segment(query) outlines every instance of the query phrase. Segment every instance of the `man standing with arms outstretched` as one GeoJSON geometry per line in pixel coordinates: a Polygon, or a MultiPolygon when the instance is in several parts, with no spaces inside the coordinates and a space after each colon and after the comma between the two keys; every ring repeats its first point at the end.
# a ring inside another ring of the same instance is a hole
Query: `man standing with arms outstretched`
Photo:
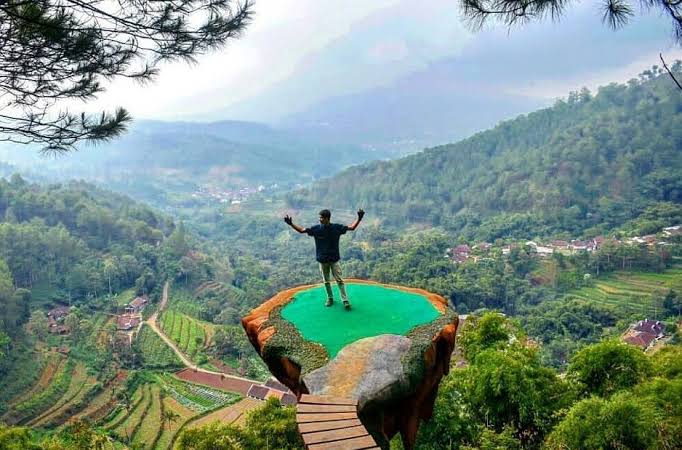
{"type": "Polygon", "coordinates": [[[295,230],[300,233],[305,233],[314,238],[316,247],[316,258],[319,263],[328,297],[325,306],[333,306],[333,297],[330,273],[336,281],[339,288],[344,306],[346,310],[350,310],[351,306],[347,296],[340,266],[338,262],[340,258],[339,247],[339,238],[349,230],[354,231],[359,225],[364,216],[364,210],[360,208],[357,212],[357,219],[349,226],[330,223],[331,213],[328,209],[324,209],[319,212],[319,224],[309,228],[303,228],[293,223],[292,219],[289,215],[285,215],[284,221],[295,230]]]}

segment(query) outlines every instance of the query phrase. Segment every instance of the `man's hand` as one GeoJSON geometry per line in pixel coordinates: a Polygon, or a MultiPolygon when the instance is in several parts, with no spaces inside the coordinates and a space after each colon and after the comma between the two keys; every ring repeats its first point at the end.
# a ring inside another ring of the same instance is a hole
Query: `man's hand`
{"type": "Polygon", "coordinates": [[[285,215],[284,218],[284,222],[290,226],[292,226],[292,217],[288,215],[285,215]]]}
{"type": "Polygon", "coordinates": [[[358,220],[362,220],[364,216],[365,213],[363,209],[361,207],[357,212],[358,220]]]}

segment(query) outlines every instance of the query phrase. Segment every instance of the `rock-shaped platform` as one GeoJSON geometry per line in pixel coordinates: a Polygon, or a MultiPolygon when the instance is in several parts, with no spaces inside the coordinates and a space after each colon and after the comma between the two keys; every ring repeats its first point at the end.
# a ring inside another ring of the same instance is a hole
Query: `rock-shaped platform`
{"type": "Polygon", "coordinates": [[[420,420],[430,418],[439,382],[448,371],[458,322],[456,314],[443,297],[423,290],[382,284],[360,280],[347,280],[346,288],[353,307],[350,311],[344,310],[336,290],[336,303],[330,307],[325,307],[326,294],[322,285],[301,286],[281,292],[252,311],[242,322],[250,340],[273,374],[296,394],[324,395],[354,399],[358,404],[359,417],[378,442],[385,447],[394,433],[401,432],[406,449],[412,448],[420,420]]]}

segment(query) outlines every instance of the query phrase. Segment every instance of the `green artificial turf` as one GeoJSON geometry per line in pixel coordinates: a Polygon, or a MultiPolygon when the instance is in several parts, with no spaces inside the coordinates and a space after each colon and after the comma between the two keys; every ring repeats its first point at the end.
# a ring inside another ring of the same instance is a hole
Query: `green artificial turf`
{"type": "Polygon", "coordinates": [[[333,307],[325,307],[326,293],[323,285],[295,293],[293,300],[282,309],[281,317],[294,325],[304,339],[321,344],[332,359],[345,346],[363,338],[387,334],[405,335],[415,327],[432,322],[442,314],[423,296],[417,294],[378,285],[347,283],[346,288],[352,307],[352,311],[346,311],[341,302],[338,288],[334,285],[335,301],[333,307]]]}

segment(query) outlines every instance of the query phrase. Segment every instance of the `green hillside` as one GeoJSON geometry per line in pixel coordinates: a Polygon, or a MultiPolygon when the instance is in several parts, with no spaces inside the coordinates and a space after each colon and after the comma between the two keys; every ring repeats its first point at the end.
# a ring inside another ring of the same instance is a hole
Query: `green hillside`
{"type": "Polygon", "coordinates": [[[678,175],[682,169],[682,97],[666,75],[655,75],[647,70],[638,80],[601,87],[595,96],[585,90],[558,101],[553,106],[500,124],[494,128],[457,143],[429,149],[415,155],[392,161],[372,163],[349,169],[334,177],[287,196],[288,205],[299,208],[317,208],[324,205],[350,209],[361,206],[387,224],[425,223],[442,226],[470,237],[490,240],[510,235],[533,237],[564,231],[576,235],[588,231],[593,234],[613,228],[640,214],[645,207],[657,202],[682,202],[682,178],[678,175]]]}

